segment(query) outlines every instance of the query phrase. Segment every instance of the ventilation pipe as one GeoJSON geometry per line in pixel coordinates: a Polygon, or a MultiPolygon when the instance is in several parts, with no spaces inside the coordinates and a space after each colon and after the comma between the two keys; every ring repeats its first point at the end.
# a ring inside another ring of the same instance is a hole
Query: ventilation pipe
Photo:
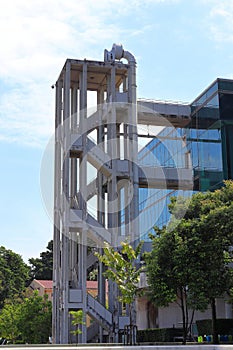
{"type": "Polygon", "coordinates": [[[111,52],[105,49],[104,54],[104,61],[107,62],[113,62],[116,60],[120,60],[121,58],[125,58],[128,62],[130,64],[136,64],[136,61],[133,55],[129,52],[124,50],[122,45],[120,44],[113,44],[111,52]]]}
{"type": "Polygon", "coordinates": [[[136,61],[134,56],[129,52],[124,50],[122,44],[113,44],[111,52],[105,49],[104,54],[104,61],[107,62],[112,63],[123,58],[127,60],[129,65],[128,82],[128,101],[129,105],[128,112],[128,133],[132,142],[130,142],[128,151],[131,159],[131,172],[133,179],[134,195],[134,199],[131,203],[130,212],[131,212],[130,216],[132,219],[131,236],[135,235],[133,242],[135,243],[138,238],[138,223],[136,218],[138,218],[138,165],[138,149],[134,146],[138,145],[137,126],[137,111],[136,70],[136,61]]]}
{"type": "Polygon", "coordinates": [[[129,97],[129,101],[127,102],[131,103],[136,104],[137,99],[136,98],[136,61],[134,56],[128,51],[124,50],[122,45],[120,44],[116,44],[114,43],[111,51],[109,51],[105,49],[104,54],[104,61],[107,62],[112,62],[112,64],[115,60],[119,60],[123,58],[127,60],[130,67],[130,73],[128,79],[129,79],[128,83],[129,97]]]}

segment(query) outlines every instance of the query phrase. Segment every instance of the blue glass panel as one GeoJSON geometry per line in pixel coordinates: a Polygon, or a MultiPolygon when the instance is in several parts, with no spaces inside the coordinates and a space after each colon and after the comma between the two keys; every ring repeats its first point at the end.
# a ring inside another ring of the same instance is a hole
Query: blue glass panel
{"type": "Polygon", "coordinates": [[[217,93],[216,94],[211,100],[207,102],[206,106],[214,108],[219,108],[219,97],[217,93]]]}
{"type": "Polygon", "coordinates": [[[207,99],[211,97],[212,95],[218,91],[218,82],[215,82],[214,85],[213,85],[201,95],[198,99],[194,100],[194,102],[192,104],[193,107],[195,108],[195,107],[203,105],[207,99]]]}

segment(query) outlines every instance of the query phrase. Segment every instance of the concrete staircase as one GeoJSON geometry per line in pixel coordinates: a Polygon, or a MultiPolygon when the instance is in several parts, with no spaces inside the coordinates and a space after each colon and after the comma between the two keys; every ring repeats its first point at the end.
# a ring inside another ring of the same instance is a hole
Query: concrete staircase
{"type": "Polygon", "coordinates": [[[112,327],[112,315],[110,311],[109,311],[100,303],[93,297],[88,293],[87,296],[87,311],[88,315],[95,319],[107,332],[110,332],[112,327]]]}

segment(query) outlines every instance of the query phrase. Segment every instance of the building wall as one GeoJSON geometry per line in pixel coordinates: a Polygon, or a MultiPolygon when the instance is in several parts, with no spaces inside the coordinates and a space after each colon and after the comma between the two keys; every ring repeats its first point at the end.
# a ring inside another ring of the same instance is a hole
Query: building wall
{"type": "Polygon", "coordinates": [[[136,323],[139,330],[143,329],[152,328],[158,328],[159,323],[158,316],[158,309],[145,297],[141,297],[136,299],[136,311],[137,309],[136,318],[136,323]]]}
{"type": "Polygon", "coordinates": [[[48,296],[48,300],[51,301],[52,301],[52,291],[53,293],[52,286],[52,281],[50,281],[51,283],[51,287],[47,288],[40,282],[35,279],[31,282],[30,287],[30,289],[35,290],[36,290],[38,291],[38,295],[43,297],[46,293],[48,296]]]}
{"type": "MultiPolygon", "coordinates": [[[[150,303],[146,297],[142,297],[137,299],[136,305],[137,315],[136,321],[137,323],[138,329],[157,328],[171,328],[173,327],[178,328],[182,327],[182,316],[180,307],[175,303],[171,303],[168,307],[160,308],[162,307],[157,308],[151,303],[150,303]]],[[[216,306],[217,318],[232,318],[232,305],[227,302],[225,298],[220,298],[216,300],[216,306]]],[[[197,320],[208,319],[212,319],[211,308],[209,307],[205,312],[195,311],[193,322],[194,324],[197,320]]],[[[191,318],[191,312],[190,314],[190,320],[191,318]]]]}

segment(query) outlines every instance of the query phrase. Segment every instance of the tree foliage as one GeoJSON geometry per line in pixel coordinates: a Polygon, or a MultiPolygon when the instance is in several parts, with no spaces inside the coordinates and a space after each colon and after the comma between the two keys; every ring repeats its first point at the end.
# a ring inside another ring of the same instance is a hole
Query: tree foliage
{"type": "Polygon", "coordinates": [[[0,331],[1,337],[6,339],[12,343],[15,343],[18,338],[19,338],[21,333],[19,329],[18,325],[20,314],[20,305],[12,302],[8,303],[6,303],[0,313],[0,331]]]}
{"type": "Polygon", "coordinates": [[[73,310],[68,313],[71,315],[72,319],[71,323],[74,328],[75,329],[71,330],[71,334],[75,335],[76,337],[76,342],[78,342],[78,335],[81,334],[82,334],[81,326],[86,324],[86,322],[84,320],[84,314],[83,310],[79,309],[81,310],[73,310]]]}
{"type": "Polygon", "coordinates": [[[214,342],[217,342],[215,328],[216,320],[215,299],[224,295],[225,292],[229,292],[232,286],[232,271],[229,264],[232,260],[231,248],[233,241],[233,182],[226,181],[225,186],[220,189],[213,192],[200,193],[196,194],[189,200],[182,198],[173,198],[169,208],[173,216],[169,225],[161,229],[155,228],[155,234],[152,238],[153,242],[153,247],[152,252],[147,255],[147,270],[150,294],[153,301],[160,306],[166,306],[173,301],[178,302],[182,312],[184,339],[186,339],[189,321],[188,316],[188,309],[204,311],[211,303],[212,309],[214,342]]]}
{"type": "Polygon", "coordinates": [[[106,244],[104,248],[104,253],[105,254],[101,255],[97,252],[96,255],[101,262],[104,263],[107,268],[104,274],[108,279],[110,279],[116,283],[119,289],[120,293],[118,297],[119,301],[129,306],[130,329],[129,340],[131,345],[133,341],[133,314],[132,316],[133,308],[133,303],[137,294],[139,290],[138,285],[142,268],[138,268],[136,265],[136,261],[138,258],[143,244],[142,240],[135,249],[127,242],[121,242],[121,251],[118,251],[106,244]]]}
{"type": "Polygon", "coordinates": [[[110,279],[116,283],[121,293],[118,297],[119,301],[127,304],[131,304],[134,300],[136,296],[138,289],[138,285],[141,269],[136,267],[135,262],[138,257],[140,253],[143,242],[139,243],[135,250],[133,248],[130,244],[126,242],[121,242],[121,251],[117,251],[113,248],[106,244],[104,248],[104,254],[95,253],[99,260],[107,266],[107,269],[104,273],[105,276],[110,279]]]}
{"type": "Polygon", "coordinates": [[[2,308],[6,299],[11,299],[17,295],[21,295],[25,288],[29,280],[29,268],[24,262],[20,255],[2,246],[0,248],[0,309],[2,308]]]}
{"type": "Polygon", "coordinates": [[[69,312],[72,317],[72,319],[71,323],[76,329],[71,331],[71,333],[75,335],[82,334],[82,332],[79,328],[80,325],[85,325],[85,321],[83,320],[84,316],[83,310],[79,310],[75,311],[74,310],[69,312]]]}
{"type": "Polygon", "coordinates": [[[40,258],[30,258],[29,261],[32,267],[31,268],[31,275],[33,279],[36,278],[36,279],[47,280],[52,280],[53,272],[53,240],[49,241],[45,252],[40,253],[40,258]]]}
{"type": "Polygon", "coordinates": [[[20,313],[19,322],[18,326],[21,333],[21,338],[24,343],[36,344],[40,344],[47,343],[52,331],[52,303],[48,300],[48,296],[46,295],[43,297],[38,295],[37,291],[35,291],[32,296],[25,298],[22,303],[20,309],[20,313]]]}
{"type": "Polygon", "coordinates": [[[191,305],[191,300],[188,285],[192,275],[192,267],[185,263],[188,255],[188,248],[176,231],[170,232],[164,228],[160,230],[156,228],[157,237],[153,237],[153,248],[151,253],[146,256],[147,270],[150,298],[158,306],[167,307],[170,303],[175,302],[178,304],[182,311],[183,331],[183,337],[186,338],[190,321],[190,316],[188,310],[191,305]]]}
{"type": "Polygon", "coordinates": [[[50,335],[51,335],[52,319],[52,305],[50,301],[48,301],[47,296],[43,297],[39,296],[36,290],[32,295],[23,297],[23,298],[12,301],[6,302],[0,313],[0,335],[12,343],[21,342],[19,343],[40,344],[47,343],[50,335]]]}

